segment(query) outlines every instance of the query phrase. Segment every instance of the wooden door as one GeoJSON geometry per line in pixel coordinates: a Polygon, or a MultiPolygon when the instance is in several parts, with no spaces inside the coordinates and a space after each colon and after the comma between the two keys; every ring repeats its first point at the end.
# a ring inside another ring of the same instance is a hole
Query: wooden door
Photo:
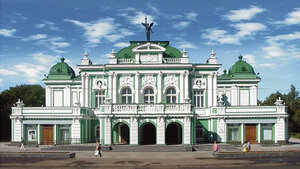
{"type": "Polygon", "coordinates": [[[48,145],[54,144],[53,143],[53,126],[43,126],[42,131],[42,143],[48,145]]]}
{"type": "Polygon", "coordinates": [[[124,123],[121,127],[121,143],[125,144],[129,143],[129,129],[127,125],[125,124],[124,123]]]}
{"type": "Polygon", "coordinates": [[[256,144],[256,126],[254,125],[246,125],[246,141],[248,141],[252,144],[256,144]]]}

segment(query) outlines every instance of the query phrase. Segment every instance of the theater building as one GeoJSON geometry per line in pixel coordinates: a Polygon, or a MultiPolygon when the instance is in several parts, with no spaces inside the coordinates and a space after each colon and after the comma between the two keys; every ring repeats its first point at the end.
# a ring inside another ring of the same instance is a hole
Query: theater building
{"type": "Polygon", "coordinates": [[[285,143],[288,139],[288,117],[285,107],[280,99],[272,106],[257,106],[258,83],[261,79],[250,65],[240,56],[229,70],[220,75],[216,72],[221,66],[213,50],[208,56],[206,63],[190,63],[186,50],[181,51],[171,46],[169,41],[131,41],[129,46],[117,52],[112,51],[109,59],[108,64],[93,64],[85,51],[79,67],[79,76],[74,71],[63,59],[50,69],[49,73],[43,81],[45,85],[46,103],[45,107],[26,107],[20,99],[12,109],[11,142],[20,142],[22,136],[26,141],[39,144],[84,143],[99,140],[105,145],[121,144],[138,145],[153,144],[158,145],[175,144],[190,145],[215,141],[229,143],[243,143],[246,139],[253,143],[285,143]]]}

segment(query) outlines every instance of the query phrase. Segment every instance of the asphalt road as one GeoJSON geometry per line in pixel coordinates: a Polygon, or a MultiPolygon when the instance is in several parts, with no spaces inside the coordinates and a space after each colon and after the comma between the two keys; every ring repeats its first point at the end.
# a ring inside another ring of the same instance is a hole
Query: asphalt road
{"type": "Polygon", "coordinates": [[[286,168],[291,169],[295,168],[300,169],[300,158],[263,158],[259,159],[255,158],[251,159],[226,160],[222,159],[214,159],[210,158],[206,159],[200,158],[140,158],[136,159],[130,158],[85,158],[63,159],[52,160],[40,159],[30,159],[2,158],[0,161],[0,168],[20,168],[24,169],[29,168],[49,169],[72,168],[82,169],[89,168],[107,168],[120,169],[135,168],[150,169],[154,168],[165,169],[173,169],[182,168],[186,169],[203,168],[244,168],[261,168],[266,169],[270,168],[275,169],[282,169],[286,168]]]}

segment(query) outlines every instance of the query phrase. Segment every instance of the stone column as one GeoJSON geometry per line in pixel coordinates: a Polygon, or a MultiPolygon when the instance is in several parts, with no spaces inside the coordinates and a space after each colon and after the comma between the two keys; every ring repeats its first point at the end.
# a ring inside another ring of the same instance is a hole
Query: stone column
{"type": "Polygon", "coordinates": [[[51,106],[51,90],[49,86],[47,86],[46,85],[45,90],[46,96],[45,94],[46,98],[46,105],[44,106],[49,107],[51,106]]]}
{"type": "Polygon", "coordinates": [[[189,117],[185,117],[184,122],[184,132],[183,130],[184,134],[184,144],[191,144],[191,118],[189,117]]]}
{"type": "Polygon", "coordinates": [[[108,75],[109,75],[108,78],[108,84],[109,82],[108,91],[108,96],[109,94],[108,98],[112,100],[113,92],[112,94],[113,88],[113,74],[109,72],[108,75]]]}
{"type": "Polygon", "coordinates": [[[139,79],[140,75],[138,71],[135,75],[135,103],[139,103],[139,99],[140,93],[139,91],[140,91],[139,81],[141,80],[139,79]]]}
{"type": "Polygon", "coordinates": [[[58,125],[54,124],[53,131],[53,143],[56,144],[57,144],[57,126],[58,125]]]}
{"type": "Polygon", "coordinates": [[[226,129],[225,123],[223,118],[219,118],[217,122],[217,135],[221,136],[219,137],[217,137],[217,141],[220,142],[225,142],[225,137],[226,133],[225,132],[225,127],[226,129]]]}
{"type": "Polygon", "coordinates": [[[184,82],[185,84],[184,79],[184,73],[181,73],[180,76],[180,97],[181,103],[184,103],[185,93],[184,92],[185,86],[184,82]]]}
{"type": "Polygon", "coordinates": [[[138,145],[138,131],[139,133],[138,128],[138,118],[136,117],[131,117],[130,136],[130,145],[138,145]]]}
{"type": "Polygon", "coordinates": [[[113,92],[112,103],[117,103],[117,75],[114,71],[113,74],[113,83],[112,83],[113,85],[112,94],[113,92]]]}
{"type": "Polygon", "coordinates": [[[101,118],[98,118],[99,122],[99,142],[102,144],[104,144],[103,140],[104,142],[104,138],[102,136],[103,131],[104,133],[104,129],[102,127],[102,122],[101,118]]]}
{"type": "Polygon", "coordinates": [[[157,83],[158,89],[157,88],[158,92],[158,98],[157,99],[158,103],[161,103],[162,101],[162,75],[163,77],[161,70],[158,74],[158,79],[157,83]]]}
{"type": "Polygon", "coordinates": [[[82,73],[81,77],[82,75],[82,97],[81,104],[84,108],[85,106],[85,102],[86,104],[85,100],[86,96],[85,98],[86,92],[85,87],[86,85],[85,80],[86,78],[85,73],[82,73]]]}
{"type": "Polygon", "coordinates": [[[185,73],[185,82],[184,86],[185,90],[184,95],[185,93],[185,99],[190,99],[189,94],[189,73],[187,70],[185,73]]]}
{"type": "Polygon", "coordinates": [[[41,129],[41,124],[38,124],[37,127],[37,138],[36,136],[38,144],[41,144],[41,136],[40,138],[42,130],[41,129]]]}
{"type": "Polygon", "coordinates": [[[107,116],[106,118],[105,116],[105,137],[104,144],[107,145],[111,145],[112,141],[111,143],[111,129],[112,131],[111,126],[111,117],[107,116]]]}
{"type": "Polygon", "coordinates": [[[85,87],[85,95],[86,93],[85,98],[85,107],[89,107],[90,94],[89,93],[89,83],[90,79],[89,81],[89,75],[86,75],[86,77],[85,84],[86,82],[85,87]]]}
{"type": "Polygon", "coordinates": [[[165,117],[161,116],[162,117],[158,117],[157,122],[158,122],[157,125],[157,140],[156,144],[160,145],[164,145],[165,143],[165,129],[166,131],[165,122],[165,117]]]}

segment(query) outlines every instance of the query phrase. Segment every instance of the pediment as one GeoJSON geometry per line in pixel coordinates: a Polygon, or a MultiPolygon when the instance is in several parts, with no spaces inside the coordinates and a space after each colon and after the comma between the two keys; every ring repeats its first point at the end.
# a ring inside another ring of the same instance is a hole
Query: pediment
{"type": "Polygon", "coordinates": [[[137,46],[131,50],[134,52],[165,52],[166,48],[163,47],[157,44],[151,43],[147,43],[145,44],[144,44],[137,46]]]}

